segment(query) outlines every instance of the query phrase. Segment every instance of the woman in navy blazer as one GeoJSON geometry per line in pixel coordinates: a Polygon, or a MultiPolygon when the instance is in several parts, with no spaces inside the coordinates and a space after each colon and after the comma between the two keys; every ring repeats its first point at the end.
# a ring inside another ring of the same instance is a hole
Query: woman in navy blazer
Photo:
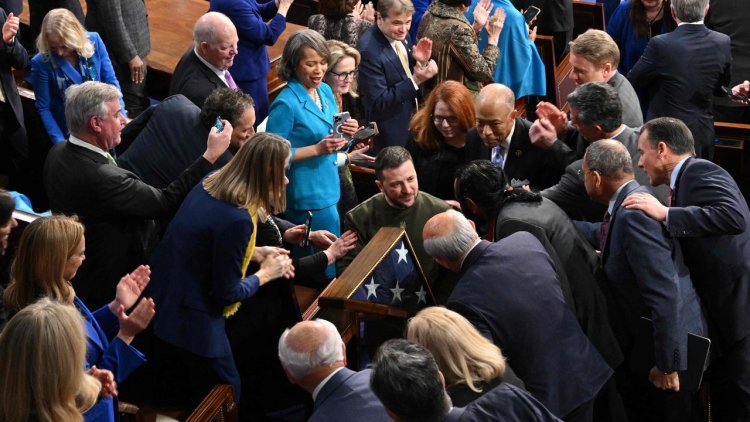
{"type": "MultiPolygon", "coordinates": [[[[54,143],[62,142],[69,136],[65,116],[65,91],[69,86],[92,80],[108,83],[120,89],[107,51],[99,35],[94,32],[87,32],[71,12],[66,9],[54,9],[48,13],[43,20],[41,32],[36,42],[38,51],[31,61],[31,71],[26,80],[32,84],[36,98],[35,103],[50,139],[54,143]]],[[[121,113],[126,116],[124,102],[120,97],[121,113]]]]}
{"type": "MultiPolygon", "coordinates": [[[[77,297],[70,282],[85,258],[84,226],[73,218],[65,216],[53,216],[35,220],[23,232],[12,269],[12,279],[4,294],[5,306],[10,313],[15,313],[44,296],[63,303],[74,305],[83,317],[87,339],[86,368],[106,369],[114,373],[114,382],[121,382],[146,360],[142,353],[129,345],[134,337],[147,326],[154,314],[154,302],[150,299],[142,299],[128,317],[124,310],[132,307],[149,281],[150,269],[142,265],[131,273],[123,277],[117,287],[115,300],[92,313],[77,297]]],[[[115,421],[117,405],[115,399],[105,394],[84,415],[85,421],[115,421]]]]}
{"type": "MultiPolygon", "coordinates": [[[[289,82],[271,105],[266,130],[277,134],[289,140],[292,146],[292,162],[288,172],[287,203],[286,218],[296,224],[304,224],[308,210],[313,213],[312,230],[327,230],[338,236],[340,232],[340,222],[337,207],[340,196],[338,166],[346,164],[345,154],[340,160],[337,151],[346,146],[347,141],[333,136],[333,116],[339,112],[336,100],[330,87],[322,81],[328,68],[329,50],[323,36],[313,30],[305,29],[294,33],[285,45],[278,71],[279,78],[289,82]]],[[[349,134],[356,132],[357,120],[349,119],[342,128],[342,132],[349,134]]],[[[314,252],[311,247],[306,250],[295,248],[295,256],[309,255],[314,252]]],[[[336,269],[330,266],[325,274],[329,278],[333,278],[336,269]]]]}

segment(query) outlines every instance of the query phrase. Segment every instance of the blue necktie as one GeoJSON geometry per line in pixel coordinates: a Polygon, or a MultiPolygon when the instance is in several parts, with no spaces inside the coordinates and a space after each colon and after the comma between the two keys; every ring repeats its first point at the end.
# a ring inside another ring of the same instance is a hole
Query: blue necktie
{"type": "Polygon", "coordinates": [[[503,148],[499,145],[493,148],[493,162],[497,167],[502,169],[504,165],[504,148],[503,148]]]}

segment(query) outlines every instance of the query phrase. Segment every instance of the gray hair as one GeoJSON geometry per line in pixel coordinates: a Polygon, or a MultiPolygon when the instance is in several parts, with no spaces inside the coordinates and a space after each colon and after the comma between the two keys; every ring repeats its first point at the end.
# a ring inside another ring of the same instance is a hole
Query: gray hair
{"type": "Polygon", "coordinates": [[[233,27],[235,26],[230,19],[225,15],[219,12],[208,12],[200,17],[196,22],[193,29],[193,39],[196,47],[202,42],[206,42],[212,46],[216,44],[218,30],[219,28],[218,22],[222,22],[233,27]]]}
{"type": "Polygon", "coordinates": [[[279,358],[283,366],[290,375],[298,379],[304,377],[313,370],[324,365],[330,365],[336,362],[344,359],[342,347],[343,342],[335,325],[328,321],[323,319],[317,319],[313,322],[318,324],[324,328],[326,333],[324,341],[320,344],[310,344],[308,350],[304,351],[293,350],[287,343],[287,339],[291,329],[286,329],[280,338],[278,346],[279,353],[279,358]]]}
{"type": "Polygon", "coordinates": [[[410,0],[381,0],[377,2],[377,11],[380,16],[384,19],[388,17],[392,13],[398,14],[407,13],[413,14],[415,12],[415,8],[413,4],[410,0]]]}
{"type": "Polygon", "coordinates": [[[442,420],[449,413],[451,406],[451,401],[445,390],[436,361],[430,352],[424,346],[402,339],[391,339],[382,344],[378,349],[373,359],[370,380],[370,388],[387,409],[397,415],[400,421],[409,422],[427,422],[442,420]]]}
{"type": "Polygon", "coordinates": [[[675,154],[682,155],[686,154],[695,155],[695,144],[693,136],[688,127],[679,119],[668,117],[660,117],[649,121],[642,127],[641,134],[645,133],[650,146],[654,149],[658,146],[659,142],[664,142],[669,149],[675,154]]]}
{"type": "Polygon", "coordinates": [[[590,126],[599,125],[604,131],[611,132],[617,130],[622,124],[622,104],[616,89],[604,82],[590,82],[580,86],[567,97],[570,107],[576,109],[578,113],[578,118],[581,123],[590,126]]]}
{"type": "Polygon", "coordinates": [[[289,39],[285,45],[277,72],[279,77],[283,80],[288,82],[294,78],[296,69],[303,55],[303,51],[305,47],[313,49],[316,53],[327,60],[329,60],[330,54],[325,38],[319,33],[310,29],[303,29],[294,33],[289,39]]]}
{"type": "Polygon", "coordinates": [[[671,9],[674,11],[676,18],[683,22],[698,22],[704,19],[707,5],[708,7],[709,0],[672,0],[671,5],[671,9]]]}
{"type": "Polygon", "coordinates": [[[78,85],[73,85],[65,91],[65,114],[68,128],[71,134],[76,134],[81,132],[86,126],[91,117],[99,117],[103,118],[108,116],[109,110],[106,103],[112,101],[119,101],[121,94],[119,90],[113,85],[95,81],[88,81],[78,85]]]}
{"type": "Polygon", "coordinates": [[[633,175],[632,159],[627,149],[623,144],[616,140],[608,139],[596,141],[590,144],[586,151],[585,156],[586,163],[590,170],[596,170],[604,176],[612,178],[621,178],[624,176],[633,175]]]}
{"type": "Polygon", "coordinates": [[[464,215],[452,209],[446,211],[452,218],[453,225],[448,233],[442,235],[429,238],[424,240],[423,245],[426,252],[433,258],[451,261],[456,261],[462,258],[470,249],[474,244],[478,238],[476,231],[470,224],[464,215]]]}

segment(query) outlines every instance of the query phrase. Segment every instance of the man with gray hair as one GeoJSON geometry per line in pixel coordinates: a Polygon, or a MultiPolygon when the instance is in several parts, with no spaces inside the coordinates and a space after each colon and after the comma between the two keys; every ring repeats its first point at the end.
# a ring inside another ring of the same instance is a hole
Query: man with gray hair
{"type": "Polygon", "coordinates": [[[198,107],[202,107],[205,100],[214,89],[225,87],[237,90],[237,85],[228,70],[232,65],[235,57],[238,53],[238,35],[235,26],[227,16],[218,12],[210,12],[201,16],[197,21],[194,27],[193,36],[194,45],[185,53],[175,68],[170,84],[169,95],[182,94],[195,103],[198,107]]]}
{"type": "Polygon", "coordinates": [[[671,12],[678,26],[675,30],[655,37],[650,40],[642,56],[630,71],[628,77],[634,87],[652,93],[647,114],[647,121],[659,117],[672,117],[682,120],[692,132],[695,144],[696,157],[711,160],[713,156],[714,122],[712,111],[713,96],[725,96],[721,88],[730,84],[730,70],[732,59],[729,36],[708,29],[704,24],[704,19],[709,7],[709,0],[672,0],[671,5],[671,12]]]}
{"type": "Polygon", "coordinates": [[[617,325],[620,331],[617,336],[627,362],[633,361],[632,351],[645,347],[654,350],[654,362],[649,371],[637,372],[628,364],[618,367],[618,387],[631,420],[687,421],[691,417],[691,392],[681,388],[678,373],[687,369],[687,351],[688,333],[706,336],[707,325],[687,268],[683,263],[681,250],[668,233],[665,227],[642,211],[623,207],[623,201],[630,195],[649,191],[634,180],[631,158],[626,148],[616,140],[600,140],[590,145],[584,157],[582,170],[586,189],[593,200],[608,206],[604,222],[581,224],[593,245],[601,251],[602,265],[611,294],[609,307],[622,323],[617,325]],[[653,320],[653,339],[644,339],[641,318],[653,320]],[[653,344],[641,345],[646,341],[653,344]]]}
{"type": "MultiPolygon", "coordinates": [[[[572,128],[567,126],[567,122],[563,122],[562,128],[552,129],[554,125],[544,119],[537,120],[530,130],[532,141],[537,145],[552,145],[564,138],[571,148],[575,148],[577,156],[581,158],[590,143],[602,139],[614,139],[622,143],[631,154],[633,167],[637,167],[638,155],[638,131],[623,124],[622,118],[622,105],[616,89],[604,82],[590,82],[580,86],[568,96],[572,128]]],[[[570,164],[557,184],[541,192],[543,196],[553,201],[574,220],[601,221],[605,208],[601,205],[590,200],[586,193],[581,174],[582,160],[577,160],[570,164]]],[[[637,169],[634,177],[642,184],[648,186],[648,177],[644,171],[637,169]]],[[[658,198],[665,204],[667,195],[666,189],[660,188],[655,192],[658,198]]]]}
{"type": "Polygon", "coordinates": [[[331,322],[321,319],[313,321],[303,321],[284,331],[279,340],[279,358],[290,382],[298,385],[312,395],[314,403],[314,411],[309,421],[351,420],[364,421],[380,421],[389,420],[385,409],[369,387],[370,369],[356,372],[346,368],[346,349],[337,329],[331,322]]]}
{"type": "Polygon", "coordinates": [[[570,308],[566,303],[551,258],[537,238],[527,232],[517,232],[494,243],[479,240],[473,223],[453,209],[430,218],[424,227],[423,234],[425,250],[440,265],[462,276],[447,301],[447,307],[463,315],[485,336],[503,350],[517,374],[525,383],[528,391],[555,415],[568,421],[593,421],[593,401],[612,374],[612,370],[583,332],[570,308]]]}
{"type": "Polygon", "coordinates": [[[125,121],[121,114],[119,89],[111,85],[93,81],[70,87],[66,92],[65,112],[70,135],[69,140],[57,144],[50,150],[45,163],[43,178],[52,211],[69,215],[77,214],[86,228],[86,259],[73,280],[77,295],[96,309],[108,302],[120,278],[139,265],[146,263],[148,252],[154,241],[153,219],[166,218],[173,214],[191,188],[204,176],[214,168],[213,164],[227,149],[232,133],[231,123],[224,121],[225,130],[218,134],[214,128],[209,134],[205,152],[173,182],[163,189],[157,189],[143,182],[134,174],[119,167],[109,152],[120,143],[120,135],[125,121]]]}

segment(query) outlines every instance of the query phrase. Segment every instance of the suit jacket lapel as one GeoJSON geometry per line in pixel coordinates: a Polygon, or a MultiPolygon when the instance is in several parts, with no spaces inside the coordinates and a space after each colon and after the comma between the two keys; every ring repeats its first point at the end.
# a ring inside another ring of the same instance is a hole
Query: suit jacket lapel
{"type": "MultiPolygon", "coordinates": [[[[64,78],[66,76],[74,84],[80,84],[84,81],[81,75],[68,61],[63,58],[58,58],[51,54],[50,59],[54,61],[55,68],[60,77],[64,78]]],[[[82,60],[80,56],[78,60],[82,60]]]]}
{"type": "Polygon", "coordinates": [[[521,126],[519,119],[515,119],[514,128],[514,132],[512,137],[510,143],[506,157],[503,168],[505,174],[513,174],[512,169],[516,167],[517,164],[523,153],[520,148],[521,142],[519,139],[521,135],[521,126]]]}
{"type": "Polygon", "coordinates": [[[686,169],[691,163],[694,159],[690,156],[683,164],[675,180],[675,186],[672,191],[671,204],[673,206],[680,206],[679,202],[677,199],[678,195],[677,195],[679,187],[680,180],[686,169]]]}
{"type": "Polygon", "coordinates": [[[79,310],[79,311],[88,322],[87,324],[87,336],[93,340],[100,350],[104,350],[107,346],[108,342],[106,335],[99,326],[99,325],[96,321],[94,316],[80,300],[80,299],[74,296],[74,304],[79,310]]]}
{"type": "MultiPolygon", "coordinates": [[[[378,39],[379,39],[382,45],[382,53],[389,61],[399,72],[398,74],[402,76],[401,80],[402,79],[406,79],[407,77],[400,60],[397,55],[394,49],[391,45],[390,42],[380,30],[381,29],[377,28],[378,39]]],[[[407,63],[410,50],[404,41],[403,45],[407,53],[407,63]]]]}
{"type": "Polygon", "coordinates": [[[108,163],[108,159],[100,154],[83,147],[74,144],[66,140],[67,147],[71,149],[74,153],[82,155],[86,157],[91,160],[101,164],[105,164],[108,163]]]}
{"type": "MultiPolygon", "coordinates": [[[[300,102],[306,110],[314,115],[323,121],[332,128],[333,127],[333,123],[315,103],[307,92],[304,86],[300,82],[294,79],[287,84],[295,94],[300,102]]],[[[327,104],[327,100],[321,95],[321,102],[324,102],[324,107],[332,107],[332,104],[327,104]]]]}
{"type": "Polygon", "coordinates": [[[481,240],[469,253],[464,260],[461,269],[461,274],[464,274],[468,268],[470,268],[473,264],[484,252],[488,247],[492,245],[490,241],[481,240]]]}
{"type": "Polygon", "coordinates": [[[190,59],[194,61],[196,66],[201,70],[207,78],[213,82],[216,88],[221,88],[227,86],[212,69],[208,68],[197,56],[194,50],[191,50],[190,55],[190,59]]]}
{"type": "Polygon", "coordinates": [[[605,235],[604,244],[602,248],[602,263],[604,263],[608,257],[610,236],[611,230],[616,221],[617,213],[624,199],[640,186],[635,180],[631,180],[620,192],[616,200],[615,201],[605,235]]]}

